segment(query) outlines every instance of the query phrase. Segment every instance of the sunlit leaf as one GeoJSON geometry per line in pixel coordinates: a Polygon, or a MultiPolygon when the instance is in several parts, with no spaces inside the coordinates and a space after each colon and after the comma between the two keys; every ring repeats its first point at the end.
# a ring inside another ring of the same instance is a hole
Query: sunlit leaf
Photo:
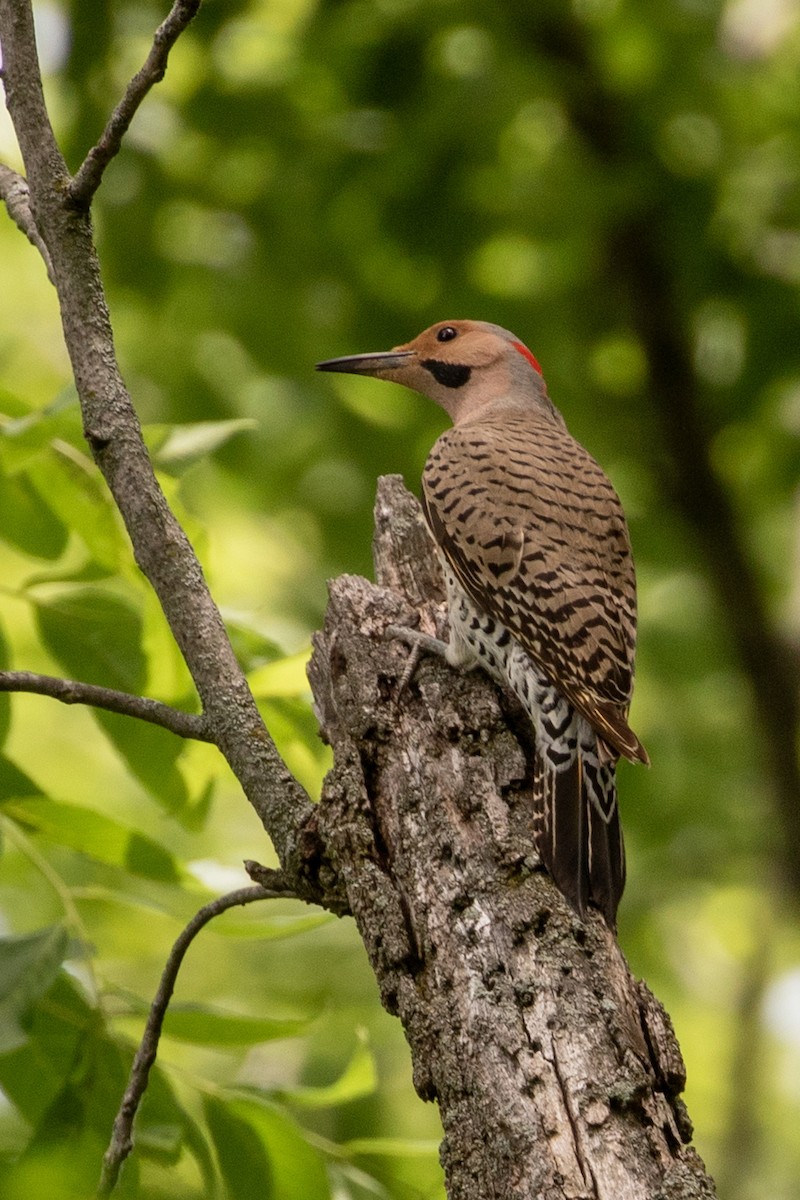
{"type": "MultiPolygon", "coordinates": [[[[75,587],[50,600],[35,602],[35,612],[42,640],[71,677],[137,694],[144,689],[146,663],[141,644],[142,624],[140,615],[132,605],[104,589],[75,587]]],[[[186,805],[188,796],[185,784],[175,764],[182,750],[182,741],[168,732],[149,723],[101,710],[95,710],[96,718],[138,779],[167,810],[179,813],[186,805]]]]}
{"type": "Polygon", "coordinates": [[[313,912],[297,916],[284,915],[269,917],[237,920],[227,914],[215,922],[212,927],[213,932],[232,938],[250,938],[260,940],[279,940],[297,936],[335,922],[337,918],[326,912],[313,912]]]}
{"type": "Polygon", "coordinates": [[[259,1135],[268,1155],[273,1183],[275,1200],[330,1200],[330,1189],[324,1161],[320,1153],[307,1142],[299,1127],[287,1114],[271,1103],[256,1099],[238,1098],[230,1102],[231,1111],[251,1125],[259,1135]]]}
{"type": "Polygon", "coordinates": [[[179,877],[179,870],[173,856],[162,846],[138,831],[128,828],[107,816],[84,807],[43,797],[12,801],[2,806],[5,813],[28,829],[34,830],[51,840],[88,855],[100,862],[119,867],[150,879],[174,883],[179,877]]]}
{"type": "Polygon", "coordinates": [[[139,615],[130,604],[107,590],[89,587],[77,587],[64,591],[55,598],[35,599],[35,614],[42,640],[50,652],[72,678],[138,693],[143,686],[145,675],[145,660],[140,646],[141,622],[139,615]]]}
{"type": "Polygon", "coordinates": [[[237,613],[225,613],[227,629],[238,660],[246,672],[255,671],[267,663],[281,660],[286,656],[276,641],[267,637],[260,629],[237,613]]]}
{"type": "Polygon", "coordinates": [[[392,1200],[390,1193],[379,1181],[351,1162],[345,1160],[331,1162],[328,1166],[334,1190],[334,1195],[342,1194],[352,1200],[371,1200],[376,1197],[380,1200],[392,1200]]]}
{"type": "Polygon", "coordinates": [[[123,553],[129,553],[127,543],[107,489],[96,468],[86,456],[75,451],[65,443],[57,443],[46,456],[40,456],[28,469],[28,476],[54,513],[68,529],[78,534],[92,558],[105,569],[112,571],[119,565],[123,553]]]}
{"type": "Polygon", "coordinates": [[[178,1101],[175,1091],[165,1073],[159,1070],[151,1072],[141,1107],[136,1120],[136,1151],[161,1163],[172,1165],[178,1162],[183,1149],[188,1124],[194,1123],[178,1101]]]}
{"type": "Polygon", "coordinates": [[[318,795],[322,780],[333,762],[330,750],[319,738],[316,720],[310,706],[303,701],[294,697],[285,696],[267,700],[259,699],[259,709],[271,734],[287,766],[312,795],[318,795]]]}
{"type": "Polygon", "coordinates": [[[365,1032],[360,1032],[358,1042],[352,1057],[340,1077],[330,1085],[319,1087],[299,1087],[280,1091],[280,1097],[302,1107],[311,1109],[324,1108],[347,1103],[374,1093],[377,1086],[377,1072],[373,1055],[367,1044],[365,1032]]]}
{"type": "Polygon", "coordinates": [[[308,648],[297,654],[266,663],[252,671],[248,678],[252,691],[257,698],[268,699],[279,697],[293,697],[305,695],[311,691],[306,672],[310,652],[308,648]]]}
{"type": "MultiPolygon", "coordinates": [[[[0,693],[0,747],[4,743],[9,730],[11,717],[10,696],[6,693],[0,693]]],[[[0,630],[0,671],[6,671],[9,667],[9,658],[8,647],[1,627],[0,630]]]]}
{"type": "Polygon", "coordinates": [[[40,408],[30,409],[25,403],[10,397],[5,392],[0,398],[0,406],[3,411],[0,415],[0,462],[9,474],[20,474],[48,453],[54,439],[59,438],[78,448],[85,449],[77,393],[71,379],[52,403],[40,408]]]}
{"type": "Polygon", "coordinates": [[[168,427],[150,426],[145,429],[146,440],[152,451],[156,465],[173,474],[179,473],[200,459],[208,456],[240,432],[257,428],[257,422],[250,418],[239,418],[231,420],[199,422],[168,427]]]}
{"type": "Polygon", "coordinates": [[[193,1157],[198,1167],[203,1181],[204,1195],[208,1197],[217,1197],[217,1173],[210,1140],[206,1134],[205,1126],[195,1120],[184,1109],[184,1144],[186,1149],[193,1157]]]}
{"type": "Polygon", "coordinates": [[[148,695],[179,707],[191,708],[197,706],[195,691],[188,668],[173,635],[157,597],[149,588],[143,598],[141,613],[143,625],[141,643],[146,656],[147,668],[146,691],[148,695]]]}
{"type": "Polygon", "coordinates": [[[384,1137],[382,1138],[370,1138],[352,1139],[344,1143],[341,1148],[347,1154],[353,1156],[364,1156],[408,1158],[416,1158],[439,1157],[439,1143],[428,1139],[411,1139],[384,1137]]]}
{"type": "Polygon", "coordinates": [[[60,560],[58,564],[48,569],[33,572],[26,577],[24,585],[29,594],[36,587],[41,584],[90,584],[108,579],[114,572],[96,560],[84,558],[83,562],[78,564],[73,561],[64,562],[60,560]]]}
{"type": "Polygon", "coordinates": [[[7,476],[0,467],[0,538],[27,554],[39,558],[51,560],[58,558],[66,547],[68,534],[65,526],[43,499],[26,475],[7,476]]]}
{"type": "MultiPolygon", "coordinates": [[[[0,1058],[0,1087],[31,1127],[31,1136],[14,1168],[14,1189],[4,1186],[3,1195],[16,1198],[26,1194],[16,1189],[47,1183],[47,1195],[57,1198],[93,1194],[97,1179],[98,1164],[108,1140],[111,1119],[119,1103],[130,1057],[107,1037],[103,1021],[74,982],[62,971],[29,1014],[27,1044],[0,1058]]],[[[138,1167],[132,1163],[132,1176],[135,1181],[138,1167]]]]}
{"type": "Polygon", "coordinates": [[[171,1005],[167,1013],[164,1027],[166,1035],[180,1040],[204,1045],[231,1046],[251,1045],[256,1043],[299,1036],[306,1032],[311,1022],[307,1019],[250,1017],[197,1005],[171,1005]]]}
{"type": "Polygon", "coordinates": [[[189,798],[185,782],[176,764],[182,752],[184,742],[173,734],[153,724],[119,714],[96,710],[95,716],[135,776],[147,789],[163,808],[179,817],[185,809],[189,798]]]}
{"type": "Polygon", "coordinates": [[[0,1087],[31,1127],[36,1128],[46,1111],[64,1087],[66,1081],[74,1067],[81,1042],[93,1023],[95,1015],[73,981],[61,973],[43,995],[26,1022],[26,1042],[10,1052],[0,1055],[0,1087]]]}

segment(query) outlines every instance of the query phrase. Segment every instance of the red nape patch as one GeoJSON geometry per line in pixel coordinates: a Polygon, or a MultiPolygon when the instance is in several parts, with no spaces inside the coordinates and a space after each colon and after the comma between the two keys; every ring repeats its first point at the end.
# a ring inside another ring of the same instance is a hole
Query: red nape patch
{"type": "Polygon", "coordinates": [[[514,341],[510,344],[524,357],[530,362],[535,371],[541,375],[543,374],[542,369],[538,361],[533,354],[523,343],[514,341]]]}

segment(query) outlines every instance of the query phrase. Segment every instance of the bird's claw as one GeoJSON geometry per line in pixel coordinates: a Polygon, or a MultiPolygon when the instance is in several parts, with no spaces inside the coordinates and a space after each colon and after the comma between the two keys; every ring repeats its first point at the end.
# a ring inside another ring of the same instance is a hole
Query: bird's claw
{"type": "Polygon", "coordinates": [[[422,632],[403,626],[391,625],[386,628],[386,636],[402,640],[410,646],[410,654],[398,684],[395,699],[398,700],[405,690],[413,677],[423,653],[431,653],[443,658],[446,651],[446,645],[443,641],[422,632]]]}

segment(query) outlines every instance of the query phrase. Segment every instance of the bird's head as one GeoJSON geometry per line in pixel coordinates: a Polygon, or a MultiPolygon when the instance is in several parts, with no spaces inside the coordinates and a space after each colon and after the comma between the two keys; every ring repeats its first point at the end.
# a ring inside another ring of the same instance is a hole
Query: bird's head
{"type": "Polygon", "coordinates": [[[557,416],[549,399],[539,363],[528,348],[510,332],[498,326],[481,321],[454,320],[440,322],[428,328],[411,341],[391,350],[332,359],[317,364],[317,370],[368,375],[402,384],[434,400],[446,410],[456,425],[478,416],[488,407],[528,410],[532,408],[557,416]]]}

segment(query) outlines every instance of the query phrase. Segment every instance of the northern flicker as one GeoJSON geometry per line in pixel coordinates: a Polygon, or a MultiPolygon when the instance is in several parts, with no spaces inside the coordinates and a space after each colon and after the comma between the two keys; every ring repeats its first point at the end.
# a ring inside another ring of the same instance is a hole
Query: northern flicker
{"type": "Polygon", "coordinates": [[[649,757],[627,721],[633,686],[636,621],[635,577],[627,527],[619,498],[598,463],[569,435],[563,418],[550,400],[537,358],[511,332],[486,322],[459,320],[435,324],[413,340],[390,351],[334,359],[318,364],[320,370],[369,375],[403,384],[438,402],[454,421],[433,446],[423,472],[423,508],[443,565],[448,594],[449,644],[438,644],[451,666],[481,666],[517,696],[534,725],[533,822],[537,850],[556,883],[581,916],[592,901],[613,929],[625,879],[625,857],[617,805],[615,771],[619,756],[647,764],[649,757]]]}

